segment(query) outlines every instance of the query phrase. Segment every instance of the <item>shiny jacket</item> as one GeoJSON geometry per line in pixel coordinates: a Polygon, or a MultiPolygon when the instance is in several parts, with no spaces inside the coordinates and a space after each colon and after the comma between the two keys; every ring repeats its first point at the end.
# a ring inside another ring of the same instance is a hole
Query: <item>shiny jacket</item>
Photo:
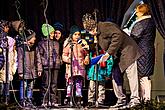
{"type": "Polygon", "coordinates": [[[79,44],[76,42],[73,43],[73,48],[72,57],[72,61],[71,58],[71,50],[70,46],[71,46],[69,42],[68,44],[68,39],[66,39],[64,43],[62,58],[63,60],[66,64],[66,69],[65,78],[68,80],[71,76],[71,60],[72,62],[72,76],[80,76],[85,77],[86,73],[84,62],[84,60],[87,55],[87,53],[85,49],[83,48],[82,48],[81,44],[79,44]]]}
{"type": "Polygon", "coordinates": [[[40,56],[38,47],[34,46],[29,49],[31,50],[27,50],[26,49],[25,54],[24,56],[24,51],[23,46],[21,46],[17,48],[18,54],[18,74],[24,73],[24,78],[27,79],[33,79],[38,77],[37,74],[38,76],[38,72],[42,72],[42,65],[41,58],[40,56]],[[25,62],[25,66],[23,65],[25,62]]]}
{"type": "Polygon", "coordinates": [[[140,76],[148,76],[153,75],[154,71],[155,57],[155,49],[154,45],[156,34],[156,28],[152,19],[151,16],[147,15],[148,16],[143,16],[136,21],[134,22],[136,22],[133,27],[131,33],[131,37],[135,40],[139,47],[143,50],[144,54],[139,58],[137,63],[138,67],[138,72],[140,76]]]}
{"type": "Polygon", "coordinates": [[[51,69],[60,69],[60,62],[61,64],[60,59],[60,57],[59,50],[60,52],[59,47],[59,43],[55,40],[49,40],[49,48],[48,45],[48,39],[45,38],[44,40],[43,38],[42,42],[41,40],[38,45],[41,58],[42,64],[44,69],[48,69],[49,66],[51,69]]]}
{"type": "MultiPolygon", "coordinates": [[[[0,71],[0,81],[1,81],[5,82],[6,80],[6,75],[7,71],[6,70],[6,66],[8,66],[8,77],[9,81],[12,81],[13,79],[13,75],[15,74],[17,67],[17,53],[15,47],[14,49],[15,42],[16,41],[12,38],[8,36],[7,35],[8,46],[9,44],[8,49],[8,62],[5,61],[3,66],[1,70],[0,71]]],[[[6,49],[4,49],[3,53],[5,57],[3,58],[6,59],[6,49]]]]}

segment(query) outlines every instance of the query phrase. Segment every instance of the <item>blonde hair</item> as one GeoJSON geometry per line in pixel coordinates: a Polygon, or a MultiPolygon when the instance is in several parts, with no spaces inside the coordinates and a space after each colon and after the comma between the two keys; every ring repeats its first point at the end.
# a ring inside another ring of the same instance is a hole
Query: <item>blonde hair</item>
{"type": "Polygon", "coordinates": [[[137,6],[136,9],[138,9],[139,12],[143,13],[143,15],[150,15],[150,10],[148,5],[146,4],[141,4],[137,6]]]}

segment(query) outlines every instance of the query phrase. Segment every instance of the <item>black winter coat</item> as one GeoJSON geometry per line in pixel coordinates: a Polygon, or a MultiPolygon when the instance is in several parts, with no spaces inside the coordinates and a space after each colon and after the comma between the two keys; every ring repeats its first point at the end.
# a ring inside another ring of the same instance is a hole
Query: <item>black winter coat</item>
{"type": "Polygon", "coordinates": [[[156,33],[156,28],[152,19],[150,18],[146,18],[141,20],[137,22],[136,22],[132,29],[131,33],[131,37],[135,40],[138,45],[143,51],[144,55],[139,58],[137,63],[138,65],[138,72],[140,76],[148,76],[153,75],[154,70],[155,58],[155,50],[154,45],[156,33]]]}

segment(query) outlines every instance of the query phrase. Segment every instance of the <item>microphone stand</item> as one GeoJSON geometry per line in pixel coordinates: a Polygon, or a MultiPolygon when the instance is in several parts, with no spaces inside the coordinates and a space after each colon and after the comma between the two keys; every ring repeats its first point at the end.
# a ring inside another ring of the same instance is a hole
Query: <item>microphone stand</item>
{"type": "MultiPolygon", "coordinates": [[[[97,108],[98,106],[98,100],[97,102],[98,96],[98,64],[96,64],[95,66],[96,80],[95,84],[96,82],[95,86],[96,98],[96,103],[95,104],[97,108]]],[[[96,56],[99,55],[98,45],[96,41],[95,45],[96,43],[95,47],[96,51],[96,56]]]]}
{"type": "Polygon", "coordinates": [[[69,37],[69,42],[71,50],[71,54],[70,63],[71,67],[70,68],[71,76],[70,81],[71,79],[71,84],[69,84],[71,88],[70,87],[71,92],[70,90],[71,93],[70,100],[70,102],[69,102],[71,107],[73,107],[73,88],[74,90],[73,85],[73,73],[72,68],[73,70],[72,66],[73,62],[72,64],[73,58],[73,49],[74,43],[73,45],[71,34],[69,37]]]}
{"type": "MultiPolygon", "coordinates": [[[[25,75],[26,69],[25,71],[26,59],[26,47],[24,43],[23,46],[23,107],[27,106],[26,105],[25,94],[25,75]]],[[[25,39],[24,33],[25,35],[24,31],[22,37],[23,35],[23,43],[25,39]]]]}
{"type": "MultiPolygon", "coordinates": [[[[24,24],[23,26],[18,29],[19,35],[20,33],[20,35],[23,39],[22,43],[21,43],[23,46],[23,60],[22,58],[23,62],[23,80],[22,78],[23,84],[23,107],[27,106],[26,105],[25,94],[25,75],[26,69],[25,71],[26,61],[26,50],[28,50],[26,49],[30,50],[30,48],[28,44],[25,44],[26,41],[27,43],[27,38],[25,33],[25,29],[24,24]],[[19,30],[21,28],[23,29],[19,30]],[[27,46],[27,49],[26,48],[27,46]]],[[[19,24],[24,23],[24,21],[22,21],[22,19],[18,10],[19,10],[20,6],[19,7],[20,3],[19,0],[16,0],[15,3],[16,11],[18,15],[20,21],[22,22],[19,24]]],[[[22,48],[21,46],[20,48],[22,48]]]]}
{"type": "MultiPolygon", "coordinates": [[[[95,67],[96,80],[95,85],[95,91],[96,95],[95,93],[96,99],[96,101],[95,106],[98,107],[98,100],[97,102],[98,96],[98,64],[96,64],[95,67]]],[[[98,44],[97,40],[97,36],[94,36],[94,40],[96,53],[96,56],[99,55],[98,44]]],[[[97,23],[97,11],[99,10],[96,9],[95,8],[93,13],[95,18],[95,22],[97,23]]]]}
{"type": "MultiPolygon", "coordinates": [[[[48,105],[51,106],[51,104],[50,99],[51,101],[50,94],[50,86],[51,80],[50,82],[51,78],[51,73],[52,75],[50,68],[50,36],[48,33],[47,39],[48,37],[47,43],[48,43],[47,47],[47,51],[48,55],[47,54],[48,62],[48,89],[47,87],[48,91],[48,105]]],[[[44,12],[44,16],[46,21],[46,25],[47,23],[48,24],[48,20],[46,14],[47,9],[48,5],[48,0],[45,0],[45,5],[44,12]]],[[[48,25],[47,26],[47,31],[49,34],[49,30],[48,25]]]]}
{"type": "MultiPolygon", "coordinates": [[[[47,38],[48,38],[47,42],[48,44],[47,49],[48,57],[47,55],[48,61],[48,105],[51,106],[51,102],[50,93],[50,89],[51,77],[51,73],[52,75],[50,68],[50,35],[48,35],[47,38]]],[[[47,25],[47,30],[49,34],[49,30],[47,25]]]]}
{"type": "MultiPolygon", "coordinates": [[[[99,104],[98,100],[97,102],[98,96],[98,84],[99,86],[98,75],[99,75],[98,72],[98,66],[100,65],[96,64],[95,67],[96,78],[95,87],[95,91],[96,95],[95,93],[96,97],[96,101],[95,106],[98,107],[105,107],[107,106],[99,105],[99,104]]],[[[99,51],[98,46],[97,36],[94,36],[94,40],[96,52],[96,56],[99,55],[99,51]]],[[[95,8],[93,13],[95,18],[95,22],[97,23],[97,16],[98,10],[96,9],[95,8]]]]}

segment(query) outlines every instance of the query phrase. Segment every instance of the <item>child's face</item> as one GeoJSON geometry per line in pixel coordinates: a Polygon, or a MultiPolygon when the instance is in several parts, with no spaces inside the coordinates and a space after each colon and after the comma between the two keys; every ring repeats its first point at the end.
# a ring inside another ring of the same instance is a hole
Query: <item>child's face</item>
{"type": "Polygon", "coordinates": [[[31,39],[27,41],[29,46],[31,46],[29,47],[33,46],[36,40],[35,36],[34,38],[33,36],[31,39]]]}
{"type": "Polygon", "coordinates": [[[76,41],[77,42],[80,37],[80,32],[75,32],[72,37],[73,41],[76,41]]]}
{"type": "Polygon", "coordinates": [[[8,33],[9,29],[9,27],[7,26],[4,27],[4,32],[8,33]]]}
{"type": "Polygon", "coordinates": [[[53,39],[55,34],[54,35],[54,31],[50,33],[50,39],[53,39]]]}
{"type": "Polygon", "coordinates": [[[55,33],[55,37],[58,41],[59,40],[62,34],[59,30],[56,30],[55,33]]]}

